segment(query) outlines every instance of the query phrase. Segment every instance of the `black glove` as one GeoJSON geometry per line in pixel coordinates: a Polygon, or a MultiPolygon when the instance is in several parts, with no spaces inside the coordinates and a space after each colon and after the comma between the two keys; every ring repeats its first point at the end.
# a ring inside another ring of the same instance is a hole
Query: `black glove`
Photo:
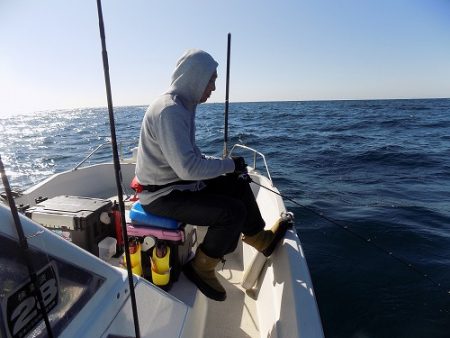
{"type": "Polygon", "coordinates": [[[232,157],[233,161],[234,161],[235,167],[234,173],[238,175],[239,175],[247,173],[247,165],[243,157],[232,157]]]}

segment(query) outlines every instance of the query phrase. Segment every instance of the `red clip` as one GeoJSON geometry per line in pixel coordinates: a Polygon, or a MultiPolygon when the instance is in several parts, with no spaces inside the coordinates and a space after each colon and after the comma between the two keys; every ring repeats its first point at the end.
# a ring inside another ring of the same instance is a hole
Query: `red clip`
{"type": "Polygon", "coordinates": [[[130,185],[131,188],[137,193],[141,193],[143,191],[143,187],[138,181],[136,176],[135,176],[132,181],[130,185]]]}

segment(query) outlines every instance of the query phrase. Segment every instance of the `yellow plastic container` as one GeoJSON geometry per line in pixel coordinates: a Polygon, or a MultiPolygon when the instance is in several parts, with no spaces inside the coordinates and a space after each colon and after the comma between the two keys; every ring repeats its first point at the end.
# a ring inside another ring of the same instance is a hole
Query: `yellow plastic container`
{"type": "MultiPolygon", "coordinates": [[[[130,259],[133,273],[139,276],[142,276],[143,270],[142,272],[141,255],[141,246],[138,242],[136,251],[134,253],[130,253],[130,259]]],[[[127,264],[126,259],[126,255],[123,256],[124,263],[125,269],[127,264]]]]}
{"type": "Polygon", "coordinates": [[[139,264],[133,267],[132,265],[132,270],[133,274],[140,276],[142,276],[143,272],[141,264],[139,264]]]}
{"type": "Polygon", "coordinates": [[[151,258],[150,257],[151,263],[151,268],[152,280],[154,284],[159,286],[163,286],[168,284],[170,280],[170,247],[167,246],[166,254],[162,257],[158,257],[156,253],[156,249],[153,250],[151,258]]]}

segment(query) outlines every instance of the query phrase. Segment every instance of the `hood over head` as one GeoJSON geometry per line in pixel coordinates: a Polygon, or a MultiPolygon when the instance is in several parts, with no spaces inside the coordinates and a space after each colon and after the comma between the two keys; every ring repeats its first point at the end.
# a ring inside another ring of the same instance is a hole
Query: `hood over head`
{"type": "Polygon", "coordinates": [[[216,71],[218,64],[212,57],[210,54],[198,49],[188,49],[177,62],[176,67],[172,75],[172,80],[169,92],[180,96],[187,109],[191,110],[195,110],[196,105],[199,103],[202,96],[212,75],[216,71]]]}

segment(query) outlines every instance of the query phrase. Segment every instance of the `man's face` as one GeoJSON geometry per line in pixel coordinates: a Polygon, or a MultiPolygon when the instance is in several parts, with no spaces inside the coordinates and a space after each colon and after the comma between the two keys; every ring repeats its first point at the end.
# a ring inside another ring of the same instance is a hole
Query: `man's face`
{"type": "Polygon", "coordinates": [[[200,100],[200,103],[203,103],[207,101],[211,94],[216,89],[215,82],[217,78],[217,71],[215,71],[212,76],[206,87],[204,92],[200,100]]]}

